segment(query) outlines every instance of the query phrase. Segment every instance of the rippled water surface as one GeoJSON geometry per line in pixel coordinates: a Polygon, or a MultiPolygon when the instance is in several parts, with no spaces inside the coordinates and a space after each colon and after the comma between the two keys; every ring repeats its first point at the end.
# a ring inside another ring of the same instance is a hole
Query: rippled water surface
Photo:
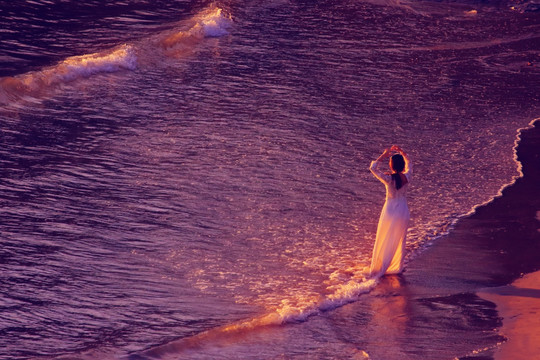
{"type": "MultiPolygon", "coordinates": [[[[416,169],[409,199],[412,217],[408,248],[410,256],[459,217],[494,196],[519,173],[512,154],[517,131],[538,114],[539,14],[519,11],[504,5],[417,3],[402,5],[352,1],[231,1],[65,2],[36,1],[5,3],[0,10],[0,142],[0,237],[0,359],[21,359],[91,352],[121,356],[252,318],[271,323],[299,320],[322,309],[335,308],[370,288],[358,271],[368,264],[385,189],[366,169],[385,147],[395,142],[410,152],[416,169]]],[[[348,347],[321,329],[319,343],[332,343],[318,354],[311,343],[295,343],[294,355],[348,356],[348,347]]],[[[275,357],[272,344],[257,350],[262,357],[275,357]]],[[[210,354],[194,351],[189,356],[204,358],[210,354]]]]}

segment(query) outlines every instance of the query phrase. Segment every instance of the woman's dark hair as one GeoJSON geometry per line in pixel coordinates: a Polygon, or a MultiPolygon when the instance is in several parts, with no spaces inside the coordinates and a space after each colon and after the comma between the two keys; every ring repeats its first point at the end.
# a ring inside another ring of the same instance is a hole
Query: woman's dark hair
{"type": "Polygon", "coordinates": [[[400,174],[404,169],[405,167],[405,162],[403,156],[400,154],[396,154],[391,157],[391,169],[397,173],[392,174],[392,177],[396,185],[396,189],[398,189],[398,190],[403,186],[402,181],[400,174]]]}

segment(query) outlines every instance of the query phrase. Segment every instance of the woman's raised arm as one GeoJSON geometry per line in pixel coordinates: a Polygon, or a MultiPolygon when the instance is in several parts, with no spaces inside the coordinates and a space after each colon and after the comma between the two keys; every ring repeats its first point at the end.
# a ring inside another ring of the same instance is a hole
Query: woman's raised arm
{"type": "Polygon", "coordinates": [[[391,182],[391,177],[380,170],[378,167],[380,161],[389,158],[391,155],[391,150],[392,149],[388,148],[384,150],[384,151],[376,160],[371,162],[370,169],[370,170],[374,176],[382,182],[386,184],[391,182]]]}

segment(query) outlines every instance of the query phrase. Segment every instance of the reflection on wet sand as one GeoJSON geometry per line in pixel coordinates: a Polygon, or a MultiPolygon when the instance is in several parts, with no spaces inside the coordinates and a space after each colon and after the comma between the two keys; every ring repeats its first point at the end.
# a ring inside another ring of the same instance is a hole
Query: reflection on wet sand
{"type": "Polygon", "coordinates": [[[513,359],[518,360],[531,359],[531,354],[540,354],[540,272],[536,272],[524,276],[523,278],[517,280],[511,285],[501,287],[485,289],[479,292],[479,296],[497,304],[497,308],[499,315],[503,317],[503,325],[500,332],[508,339],[495,354],[495,360],[513,359]]]}

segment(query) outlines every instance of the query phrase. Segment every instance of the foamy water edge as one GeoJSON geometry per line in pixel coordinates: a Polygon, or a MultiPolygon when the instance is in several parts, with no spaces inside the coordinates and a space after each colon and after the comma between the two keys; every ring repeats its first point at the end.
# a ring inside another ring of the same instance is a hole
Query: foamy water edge
{"type": "Polygon", "coordinates": [[[455,227],[460,220],[475,214],[478,209],[489,204],[498,198],[502,197],[505,189],[513,185],[516,181],[524,176],[521,163],[518,159],[517,150],[521,141],[521,136],[522,132],[534,127],[536,122],[540,120],[540,118],[536,118],[532,120],[525,126],[516,130],[516,137],[514,141],[514,145],[512,149],[513,153],[513,160],[515,163],[518,174],[512,177],[511,181],[503,185],[496,194],[484,202],[473,206],[468,212],[458,215],[453,219],[450,222],[445,230],[437,234],[421,244],[417,250],[407,256],[405,263],[406,264],[411,261],[432,245],[439,239],[449,234],[455,227]]]}

